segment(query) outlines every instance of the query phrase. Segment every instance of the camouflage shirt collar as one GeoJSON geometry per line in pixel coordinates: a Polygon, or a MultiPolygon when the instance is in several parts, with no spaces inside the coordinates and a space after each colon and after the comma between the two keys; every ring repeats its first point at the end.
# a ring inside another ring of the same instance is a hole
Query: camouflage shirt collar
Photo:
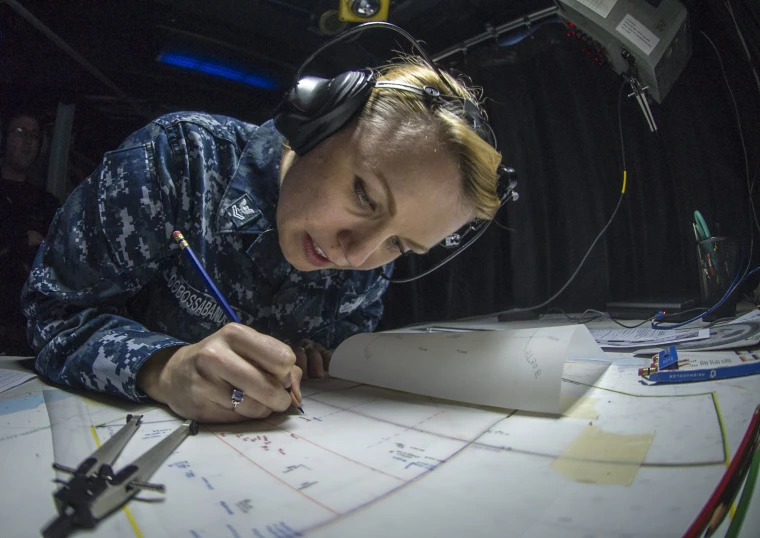
{"type": "Polygon", "coordinates": [[[268,121],[259,127],[249,139],[241,154],[237,168],[220,202],[217,220],[217,232],[222,233],[259,234],[275,227],[276,219],[276,208],[279,195],[279,185],[280,165],[285,139],[275,128],[272,121],[268,121]]]}

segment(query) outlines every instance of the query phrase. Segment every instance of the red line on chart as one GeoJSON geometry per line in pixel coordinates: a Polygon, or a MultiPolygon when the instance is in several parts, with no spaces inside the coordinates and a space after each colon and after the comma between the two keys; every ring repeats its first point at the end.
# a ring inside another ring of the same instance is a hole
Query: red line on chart
{"type": "MultiPolygon", "coordinates": [[[[386,498],[413,483],[418,481],[451,460],[473,444],[476,441],[469,441],[433,468],[428,469],[419,475],[369,501],[361,504],[341,514],[336,514],[335,518],[319,523],[307,528],[299,530],[301,535],[336,522],[344,517],[386,498]]],[[[504,418],[500,418],[489,426],[478,435],[475,439],[479,438],[500,422],[504,418]]],[[[514,410],[508,417],[514,415],[514,410]]]]}
{"type": "Polygon", "coordinates": [[[323,504],[312,497],[306,494],[302,491],[292,486],[268,470],[257,463],[244,453],[231,444],[223,437],[217,434],[217,432],[210,430],[215,437],[237,452],[246,459],[248,460],[263,471],[271,476],[294,491],[323,508],[336,515],[340,513],[323,504]]]}
{"type": "MultiPolygon", "coordinates": [[[[422,429],[417,429],[404,424],[400,424],[384,419],[379,418],[355,411],[354,407],[346,409],[315,399],[314,401],[326,406],[352,413],[368,419],[376,421],[406,429],[411,429],[418,432],[434,436],[440,438],[464,443],[475,442],[482,434],[477,435],[471,439],[465,439],[449,436],[436,432],[429,431],[422,429]]],[[[499,419],[499,421],[511,416],[515,411],[510,412],[512,413],[503,413],[504,416],[499,419]]],[[[428,417],[428,419],[423,420],[421,423],[426,421],[433,417],[428,417]]],[[[437,407],[433,409],[441,409],[437,407]]]]}
{"type": "Polygon", "coordinates": [[[299,440],[305,441],[323,450],[340,457],[346,460],[371,470],[395,479],[402,481],[406,480],[406,479],[396,476],[363,463],[331,450],[312,441],[304,437],[300,434],[296,434],[276,424],[267,421],[267,423],[283,431],[292,435],[296,435],[299,440]]]}

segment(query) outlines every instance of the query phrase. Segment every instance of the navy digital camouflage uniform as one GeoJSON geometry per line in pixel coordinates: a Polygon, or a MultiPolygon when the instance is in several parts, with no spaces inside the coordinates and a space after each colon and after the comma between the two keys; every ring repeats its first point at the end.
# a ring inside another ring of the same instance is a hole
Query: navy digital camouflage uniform
{"type": "MultiPolygon", "coordinates": [[[[198,113],[176,113],[158,118],[131,136],[115,151],[107,153],[98,169],[72,193],[56,217],[36,259],[22,298],[32,346],[37,353],[36,371],[57,383],[123,396],[139,402],[150,399],[135,384],[137,371],[147,358],[162,348],[197,342],[226,324],[226,316],[171,236],[179,229],[243,323],[291,345],[306,337],[330,349],[355,333],[373,331],[383,312],[381,297],[388,284],[373,271],[325,270],[299,273],[286,261],[279,247],[275,215],[279,192],[280,162],[285,141],[270,121],[258,127],[234,119],[198,113]]],[[[390,275],[391,263],[383,271],[390,275]]]]}

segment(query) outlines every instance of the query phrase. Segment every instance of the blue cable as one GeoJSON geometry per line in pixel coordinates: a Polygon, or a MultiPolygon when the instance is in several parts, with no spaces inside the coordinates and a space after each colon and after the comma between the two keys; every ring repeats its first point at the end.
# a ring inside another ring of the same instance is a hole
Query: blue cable
{"type": "Polygon", "coordinates": [[[720,307],[735,290],[746,280],[751,276],[759,271],[760,271],[760,267],[757,267],[740,278],[741,270],[740,269],[731,285],[721,299],[716,304],[706,311],[691,319],[686,321],[665,327],[655,324],[658,323],[668,322],[663,321],[665,314],[662,312],[657,313],[654,317],[651,323],[651,329],[668,330],[678,328],[698,320],[705,316],[710,314],[720,307]]]}

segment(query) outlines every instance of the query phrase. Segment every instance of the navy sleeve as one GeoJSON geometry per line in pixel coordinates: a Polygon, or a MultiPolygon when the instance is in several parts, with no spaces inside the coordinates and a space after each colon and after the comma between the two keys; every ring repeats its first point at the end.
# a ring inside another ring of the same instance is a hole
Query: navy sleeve
{"type": "Polygon", "coordinates": [[[153,123],[131,136],[118,150],[106,154],[99,168],[72,193],[54,219],[46,238],[39,250],[30,276],[24,288],[22,303],[28,322],[28,334],[31,345],[38,355],[34,366],[39,373],[54,382],[81,389],[89,389],[121,396],[137,401],[149,400],[135,385],[137,371],[145,360],[160,349],[185,343],[165,335],[151,332],[128,317],[126,305],[155,274],[171,251],[169,245],[177,205],[176,182],[182,177],[184,163],[181,148],[172,149],[165,129],[153,123]]]}

